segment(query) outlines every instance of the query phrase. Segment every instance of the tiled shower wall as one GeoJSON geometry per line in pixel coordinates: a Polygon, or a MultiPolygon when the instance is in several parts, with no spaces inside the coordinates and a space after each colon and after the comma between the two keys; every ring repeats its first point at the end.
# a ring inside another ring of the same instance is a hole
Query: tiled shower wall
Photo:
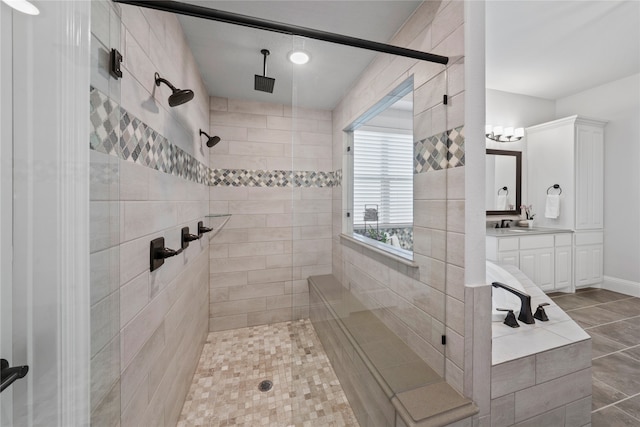
{"type": "Polygon", "coordinates": [[[175,425],[207,334],[208,304],[209,246],[206,240],[193,242],[183,254],[166,260],[164,266],[151,273],[149,266],[149,241],[163,235],[167,246],[174,249],[180,247],[180,229],[187,225],[194,232],[196,225],[208,212],[208,159],[201,147],[197,128],[208,128],[208,97],[176,16],[105,1],[93,1],[92,5],[91,136],[91,325],[92,331],[91,392],[92,426],[175,425]],[[154,75],[156,71],[179,86],[192,88],[197,96],[189,103],[172,109],[167,106],[168,90],[154,87],[154,75]],[[108,74],[108,52],[115,47],[124,55],[123,78],[117,81],[108,74]]]}
{"type": "Polygon", "coordinates": [[[218,331],[308,317],[308,290],[306,278],[311,275],[331,272],[331,195],[337,178],[331,171],[331,112],[292,107],[276,104],[211,97],[210,135],[219,135],[223,140],[209,151],[213,178],[210,189],[210,212],[232,215],[224,229],[210,241],[210,331],[218,331]]]}
{"type": "Polygon", "coordinates": [[[346,207],[342,205],[344,188],[338,186],[333,193],[333,274],[340,278],[344,286],[351,287],[368,306],[379,309],[383,321],[455,388],[469,397],[470,391],[465,389],[465,359],[464,206],[464,6],[463,1],[431,1],[423,3],[389,43],[396,45],[447,56],[451,59],[446,72],[444,66],[405,58],[381,55],[373,62],[333,112],[333,170],[342,170],[346,154],[341,131],[411,75],[414,81],[414,139],[415,143],[414,208],[414,267],[374,253],[363,247],[340,238],[346,207]],[[441,345],[441,335],[447,335],[447,346],[441,345]],[[447,106],[442,103],[445,92],[449,97],[447,106]]]}

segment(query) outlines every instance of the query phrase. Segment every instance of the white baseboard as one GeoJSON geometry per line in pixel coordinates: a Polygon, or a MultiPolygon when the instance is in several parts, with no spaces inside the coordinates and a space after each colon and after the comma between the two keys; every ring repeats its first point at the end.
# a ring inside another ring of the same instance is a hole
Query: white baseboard
{"type": "Polygon", "coordinates": [[[617,292],[636,297],[640,297],[640,282],[636,282],[617,278],[609,276],[604,276],[604,280],[602,286],[603,289],[605,289],[617,292]]]}

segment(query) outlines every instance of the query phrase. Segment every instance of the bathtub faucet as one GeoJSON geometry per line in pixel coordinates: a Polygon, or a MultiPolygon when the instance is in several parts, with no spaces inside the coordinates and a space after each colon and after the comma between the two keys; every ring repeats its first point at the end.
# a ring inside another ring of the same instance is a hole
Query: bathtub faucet
{"type": "Polygon", "coordinates": [[[527,294],[523,293],[512,287],[502,283],[498,282],[493,282],[491,286],[504,289],[512,293],[520,298],[521,302],[520,313],[517,319],[527,324],[534,324],[535,322],[532,312],[531,307],[531,296],[527,294]]]}

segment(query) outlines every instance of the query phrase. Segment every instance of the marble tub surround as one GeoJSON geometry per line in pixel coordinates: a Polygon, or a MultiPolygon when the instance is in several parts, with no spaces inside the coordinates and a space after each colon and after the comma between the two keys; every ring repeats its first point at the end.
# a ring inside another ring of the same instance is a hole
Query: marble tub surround
{"type": "Polygon", "coordinates": [[[515,267],[508,265],[501,266],[515,277],[523,286],[525,290],[531,297],[532,314],[540,303],[549,303],[545,308],[549,321],[543,322],[536,320],[534,324],[530,325],[520,322],[520,328],[512,328],[500,322],[492,322],[493,347],[492,352],[492,365],[496,365],[534,354],[586,340],[590,340],[590,336],[560,307],[525,275],[515,267]]]}
{"type": "Polygon", "coordinates": [[[344,287],[332,274],[309,277],[311,319],[323,345],[359,421],[363,425],[438,426],[447,425],[468,419],[478,411],[475,405],[456,391],[435,371],[377,317],[385,315],[382,310],[369,309],[348,289],[344,287]]]}
{"type": "Polygon", "coordinates": [[[520,328],[511,328],[500,322],[492,322],[493,340],[491,378],[491,425],[495,427],[519,425],[572,426],[589,426],[591,418],[591,337],[548,296],[514,266],[502,266],[522,284],[525,290],[532,298],[532,311],[541,303],[550,303],[544,308],[550,320],[546,322],[535,321],[531,326],[520,322],[520,328]]]}

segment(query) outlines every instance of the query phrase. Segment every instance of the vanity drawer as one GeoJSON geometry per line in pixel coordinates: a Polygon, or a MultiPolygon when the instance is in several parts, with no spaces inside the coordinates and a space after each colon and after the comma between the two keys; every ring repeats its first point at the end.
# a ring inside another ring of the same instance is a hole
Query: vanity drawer
{"type": "Polygon", "coordinates": [[[534,236],[520,237],[520,250],[527,249],[552,248],[554,247],[554,235],[536,235],[534,236]]]}
{"type": "Polygon", "coordinates": [[[570,233],[565,233],[563,234],[557,234],[555,237],[555,245],[558,246],[570,246],[572,243],[572,234],[570,233]]]}
{"type": "Polygon", "coordinates": [[[588,232],[584,233],[580,232],[575,234],[575,245],[586,245],[603,244],[603,232],[588,232]]]}
{"type": "Polygon", "coordinates": [[[518,245],[519,238],[501,238],[499,239],[498,240],[498,251],[502,252],[503,251],[507,251],[518,250],[519,246],[518,245]]]}

